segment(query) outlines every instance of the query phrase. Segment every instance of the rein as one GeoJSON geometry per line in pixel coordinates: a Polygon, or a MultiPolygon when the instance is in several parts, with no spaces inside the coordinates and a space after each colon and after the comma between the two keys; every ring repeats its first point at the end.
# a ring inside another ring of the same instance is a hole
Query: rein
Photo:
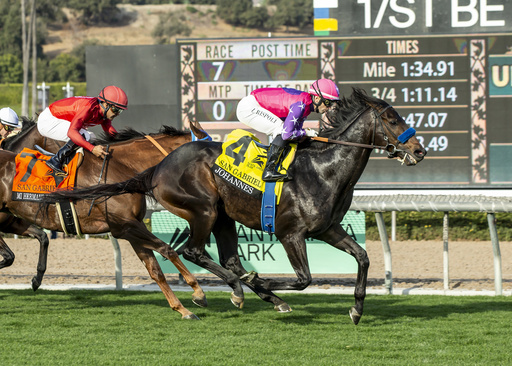
{"type": "MultiPolygon", "coordinates": [[[[325,143],[330,143],[344,145],[349,146],[353,146],[371,149],[383,149],[383,150],[387,148],[387,146],[380,146],[373,144],[363,144],[345,141],[341,141],[327,138],[321,137],[316,136],[311,138],[313,140],[325,143]]],[[[342,133],[346,131],[355,121],[369,109],[372,108],[369,106],[363,110],[355,116],[342,133]]],[[[376,125],[376,118],[380,118],[380,116],[391,106],[388,106],[376,116],[374,114],[374,120],[376,125]]],[[[375,127],[374,132],[372,140],[375,141],[375,127]]]]}
{"type": "Polygon", "coordinates": [[[318,137],[313,137],[310,139],[317,141],[327,143],[339,144],[342,145],[353,146],[372,149],[383,149],[387,147],[385,146],[381,146],[365,144],[355,143],[354,142],[340,141],[332,139],[320,137],[316,136],[318,137]]]}
{"type": "Polygon", "coordinates": [[[403,151],[396,146],[390,143],[386,132],[389,132],[397,141],[397,145],[406,143],[410,138],[414,136],[416,131],[412,127],[408,129],[399,136],[397,137],[388,127],[384,125],[381,117],[384,112],[392,106],[388,105],[382,111],[378,112],[371,107],[365,109],[355,117],[345,130],[349,128],[357,119],[369,109],[372,108],[372,115],[375,125],[373,132],[372,144],[363,144],[345,141],[341,141],[317,136],[310,139],[325,143],[330,143],[351,146],[353,146],[371,149],[380,149],[388,152],[388,157],[392,158],[396,156],[399,151],[403,151]],[[384,146],[374,145],[377,121],[378,120],[384,133],[384,139],[388,144],[384,146]],[[392,146],[392,151],[388,151],[388,147],[392,146]]]}

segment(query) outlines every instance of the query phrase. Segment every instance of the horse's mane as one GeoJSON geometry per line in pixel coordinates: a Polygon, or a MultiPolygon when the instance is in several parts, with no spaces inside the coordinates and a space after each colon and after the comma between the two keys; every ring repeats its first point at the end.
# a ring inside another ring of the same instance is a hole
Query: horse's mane
{"type": "Polygon", "coordinates": [[[119,131],[115,136],[111,136],[103,131],[95,140],[95,144],[102,145],[110,144],[120,142],[128,141],[134,139],[138,139],[143,138],[147,135],[153,136],[163,134],[170,136],[184,136],[190,133],[186,131],[182,131],[170,126],[162,126],[158,133],[146,133],[137,131],[129,127],[123,129],[119,131]]]}
{"type": "Polygon", "coordinates": [[[352,90],[352,94],[348,97],[343,96],[338,103],[337,107],[332,109],[326,114],[327,120],[324,125],[319,134],[319,136],[333,138],[338,137],[345,129],[348,123],[352,122],[354,118],[368,107],[371,106],[388,105],[384,101],[368,95],[365,90],[353,87],[352,90]]]}
{"type": "Polygon", "coordinates": [[[22,128],[20,132],[15,135],[8,137],[4,140],[2,142],[0,147],[5,150],[11,150],[11,146],[17,142],[18,141],[23,139],[32,129],[36,127],[36,123],[34,120],[24,116],[21,116],[22,124],[22,128]]]}

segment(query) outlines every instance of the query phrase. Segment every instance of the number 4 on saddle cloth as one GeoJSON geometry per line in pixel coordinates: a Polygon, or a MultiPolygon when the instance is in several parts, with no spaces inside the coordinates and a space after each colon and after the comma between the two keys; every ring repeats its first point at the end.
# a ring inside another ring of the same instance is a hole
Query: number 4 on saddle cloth
{"type": "MultiPolygon", "coordinates": [[[[52,157],[45,155],[38,151],[25,148],[22,152],[17,155],[15,159],[16,165],[16,173],[13,180],[12,193],[12,200],[17,201],[28,201],[37,202],[41,201],[43,195],[50,193],[57,189],[72,187],[75,185],[77,169],[83,159],[83,153],[77,153],[66,166],[65,171],[69,174],[66,176],[56,176],[51,168],[46,165],[45,161],[52,157]]],[[[76,214],[72,202],[58,204],[58,210],[64,232],[67,234],[80,235],[76,214]]]]}
{"type": "MultiPolygon", "coordinates": [[[[213,173],[224,179],[228,183],[253,197],[258,198],[262,197],[261,219],[262,223],[262,230],[268,232],[269,234],[274,232],[275,224],[274,226],[275,208],[279,203],[283,185],[283,182],[265,182],[261,179],[266,162],[268,146],[263,144],[252,134],[244,130],[236,129],[229,134],[222,146],[222,153],[216,160],[212,168],[213,173]]],[[[294,158],[297,146],[297,143],[291,143],[290,149],[279,170],[281,172],[285,171],[290,165],[294,158]]]]}

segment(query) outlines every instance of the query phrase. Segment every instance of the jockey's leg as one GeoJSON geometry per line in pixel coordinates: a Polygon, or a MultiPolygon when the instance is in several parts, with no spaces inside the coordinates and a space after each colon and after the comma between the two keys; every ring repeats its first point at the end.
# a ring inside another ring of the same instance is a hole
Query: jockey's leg
{"type": "Polygon", "coordinates": [[[67,173],[62,170],[62,166],[72,154],[76,151],[77,145],[73,142],[70,139],[52,158],[46,161],[46,164],[58,175],[67,175],[67,173]]]}
{"type": "Polygon", "coordinates": [[[283,174],[279,172],[279,166],[286,156],[285,151],[287,147],[287,143],[282,139],[281,135],[277,135],[272,142],[269,148],[267,158],[267,162],[263,172],[262,179],[264,181],[269,181],[273,182],[278,181],[288,181],[293,178],[286,172],[283,174]]]}

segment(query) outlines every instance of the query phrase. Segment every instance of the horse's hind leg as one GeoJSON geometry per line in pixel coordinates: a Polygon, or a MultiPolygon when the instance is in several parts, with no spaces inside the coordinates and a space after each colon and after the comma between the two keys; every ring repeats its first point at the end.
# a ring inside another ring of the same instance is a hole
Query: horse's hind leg
{"type": "Polygon", "coordinates": [[[184,307],[167,283],[164,275],[156,259],[152,250],[144,248],[138,245],[131,243],[134,250],[139,258],[143,263],[152,279],[157,283],[167,300],[170,306],[173,310],[178,312],[182,315],[182,319],[199,319],[197,316],[184,307]]]}
{"type": "Polygon", "coordinates": [[[46,233],[38,227],[29,223],[23,219],[10,216],[0,224],[0,230],[6,233],[9,233],[36,238],[40,244],[40,248],[37,269],[37,274],[32,279],[32,288],[35,292],[40,286],[47,267],[47,260],[49,241],[46,233]]]}
{"type": "MultiPolygon", "coordinates": [[[[186,243],[183,253],[184,258],[218,276],[232,288],[234,294],[239,300],[238,307],[242,307],[244,294],[240,281],[237,275],[211,260],[205,253],[205,246],[217,219],[217,206],[219,199],[216,182],[208,165],[196,163],[189,169],[179,170],[176,174],[168,175],[163,168],[153,176],[152,184],[156,186],[153,191],[155,198],[163,205],[165,209],[188,221],[190,228],[190,236],[186,243]]],[[[170,171],[175,171],[177,167],[171,166],[175,160],[163,160],[171,164],[170,171]]],[[[181,157],[178,153],[176,162],[181,157]]]]}
{"type": "MultiPolygon", "coordinates": [[[[245,285],[246,285],[263,300],[274,304],[274,308],[281,312],[288,312],[292,310],[287,303],[270,291],[252,282],[254,279],[253,274],[248,276],[248,272],[243,266],[240,260],[238,252],[237,237],[235,221],[228,217],[223,211],[219,210],[219,217],[216,222],[212,231],[216,239],[218,248],[219,258],[221,265],[235,273],[245,285]]],[[[232,299],[233,303],[238,299],[232,299]]]]}
{"type": "Polygon", "coordinates": [[[367,275],[370,263],[366,251],[356,242],[352,239],[340,225],[335,225],[319,236],[317,238],[353,256],[356,260],[358,264],[358,271],[354,295],[355,297],[355,306],[353,306],[349,312],[349,314],[354,324],[357,325],[363,313],[363,308],[366,291],[367,275]]]}

